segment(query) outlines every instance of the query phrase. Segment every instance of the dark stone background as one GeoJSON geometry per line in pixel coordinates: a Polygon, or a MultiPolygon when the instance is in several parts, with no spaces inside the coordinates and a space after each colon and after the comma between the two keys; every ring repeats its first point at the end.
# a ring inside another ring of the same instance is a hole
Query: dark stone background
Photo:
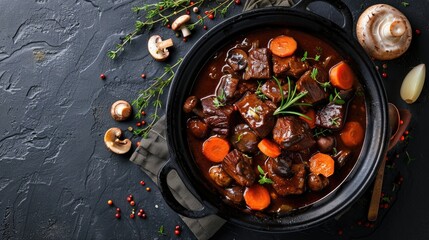
{"type": "MultiPolygon", "coordinates": [[[[107,0],[81,0],[71,1],[51,0],[11,1],[1,0],[0,8],[0,239],[133,239],[174,238],[174,227],[177,223],[183,227],[182,239],[193,237],[178,217],[164,202],[155,185],[134,165],[128,161],[130,155],[120,156],[107,151],[102,140],[105,130],[113,126],[118,126],[124,129],[135,122],[118,123],[113,121],[109,114],[109,106],[118,99],[132,100],[153,78],[160,75],[164,65],[153,61],[147,52],[146,45],[149,34],[145,33],[134,40],[117,60],[113,61],[107,58],[106,52],[118,42],[120,37],[132,30],[137,16],[129,10],[132,6],[140,5],[145,1],[107,0]],[[138,206],[146,210],[148,220],[131,219],[127,216],[131,210],[125,199],[128,194],[133,194],[138,206]],[[123,211],[121,220],[114,219],[115,210],[105,203],[110,198],[123,211]],[[138,183],[143,179],[152,190],[148,192],[138,183]],[[160,236],[157,232],[162,224],[168,236],[160,236]],[[107,75],[106,81],[99,78],[100,72],[107,75]],[[140,78],[141,72],[147,75],[146,81],[140,78]]],[[[427,188],[429,166],[427,144],[429,114],[424,109],[429,107],[429,88],[427,84],[418,102],[412,105],[405,104],[399,97],[399,90],[403,77],[414,66],[422,62],[429,62],[428,54],[429,28],[428,18],[429,4],[427,0],[409,1],[410,6],[404,7],[399,0],[387,1],[407,15],[413,27],[421,30],[421,36],[415,36],[409,51],[399,59],[387,62],[388,78],[383,80],[390,100],[401,107],[410,109],[414,116],[411,128],[409,145],[401,147],[396,162],[390,164],[394,173],[387,176],[403,175],[404,181],[400,188],[391,191],[392,177],[385,182],[385,191],[390,191],[394,199],[377,223],[369,227],[363,227],[355,223],[365,216],[365,208],[353,208],[350,212],[317,228],[294,234],[276,234],[258,233],[227,224],[215,235],[214,239],[278,239],[282,238],[305,239],[312,237],[335,239],[340,228],[344,233],[340,238],[362,237],[366,239],[427,239],[429,235],[429,210],[427,188]],[[414,160],[406,164],[404,148],[414,160]]],[[[169,63],[173,64],[178,57],[182,56],[205,31],[198,28],[186,44],[177,39],[169,63]]],[[[363,9],[380,1],[348,0],[347,4],[352,9],[355,21],[363,9]]],[[[175,37],[173,31],[157,26],[152,33],[160,33],[164,38],[175,37]]],[[[331,9],[324,6],[317,9],[327,17],[338,19],[331,9]]],[[[235,6],[229,16],[240,12],[242,6],[235,6]]],[[[218,18],[206,24],[210,27],[222,20],[218,18]]]]}

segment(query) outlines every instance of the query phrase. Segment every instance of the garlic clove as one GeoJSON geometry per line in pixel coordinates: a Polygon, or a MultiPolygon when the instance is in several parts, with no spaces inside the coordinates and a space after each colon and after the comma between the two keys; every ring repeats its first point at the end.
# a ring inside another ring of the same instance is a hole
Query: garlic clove
{"type": "Polygon", "coordinates": [[[425,64],[420,64],[415,67],[407,74],[402,83],[402,85],[400,91],[401,98],[407,103],[410,104],[414,103],[418,98],[423,88],[423,87],[425,80],[425,75],[426,71],[425,64]]]}

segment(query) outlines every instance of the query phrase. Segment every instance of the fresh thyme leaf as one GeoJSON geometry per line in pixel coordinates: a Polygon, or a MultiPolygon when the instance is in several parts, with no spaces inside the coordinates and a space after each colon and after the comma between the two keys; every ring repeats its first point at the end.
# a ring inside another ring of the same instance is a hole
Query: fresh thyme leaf
{"type": "Polygon", "coordinates": [[[220,94],[213,99],[213,105],[217,108],[224,106],[225,106],[226,98],[226,97],[225,93],[223,89],[221,89],[220,92],[220,94]]]}
{"type": "Polygon", "coordinates": [[[260,165],[257,166],[257,167],[260,174],[259,176],[260,178],[258,181],[258,183],[262,185],[263,184],[272,184],[274,183],[271,179],[266,176],[268,174],[264,172],[260,165]]]}
{"type": "Polygon", "coordinates": [[[405,7],[407,7],[411,4],[408,2],[403,1],[403,2],[400,3],[405,7]]]}
{"type": "Polygon", "coordinates": [[[165,232],[164,227],[165,226],[161,225],[158,231],[159,234],[162,235],[166,235],[165,232]]]}
{"type": "Polygon", "coordinates": [[[245,133],[240,133],[237,137],[237,141],[236,139],[235,143],[239,143],[241,140],[244,134],[245,133]]]}
{"type": "Polygon", "coordinates": [[[322,128],[315,128],[313,136],[316,138],[320,137],[321,136],[327,136],[327,135],[332,133],[332,131],[328,129],[322,128]]]}
{"type": "Polygon", "coordinates": [[[331,124],[335,126],[339,126],[339,124],[338,120],[341,118],[338,117],[334,117],[336,118],[331,118],[330,121],[331,124]]]}
{"type": "Polygon", "coordinates": [[[333,153],[335,156],[338,152],[336,148],[337,147],[333,147],[332,151],[333,149],[333,153]]]}
{"type": "Polygon", "coordinates": [[[310,76],[313,80],[316,80],[317,78],[318,73],[318,69],[317,68],[313,68],[310,76]]]}
{"type": "Polygon", "coordinates": [[[262,82],[260,81],[258,81],[258,86],[256,91],[255,92],[255,93],[259,99],[263,100],[267,100],[269,98],[262,92],[261,88],[262,86],[262,82]]]}
{"type": "Polygon", "coordinates": [[[275,77],[273,77],[274,79],[277,83],[279,87],[281,95],[281,103],[279,107],[275,110],[274,115],[283,114],[291,114],[301,116],[304,114],[298,112],[287,110],[291,107],[296,106],[311,106],[311,104],[305,103],[298,103],[297,101],[304,97],[309,92],[305,91],[297,93],[296,95],[297,88],[296,84],[293,90],[291,88],[291,82],[289,78],[288,79],[288,94],[286,100],[285,98],[283,90],[280,81],[275,77]]]}
{"type": "Polygon", "coordinates": [[[313,58],[312,57],[308,57],[308,53],[309,52],[305,51],[302,58],[301,57],[301,62],[305,62],[308,58],[309,59],[316,61],[319,61],[321,56],[318,54],[313,58]]]}
{"type": "Polygon", "coordinates": [[[334,94],[331,93],[329,97],[329,101],[339,105],[345,104],[345,101],[342,99],[340,93],[339,95],[339,91],[335,88],[334,89],[334,94]]]}

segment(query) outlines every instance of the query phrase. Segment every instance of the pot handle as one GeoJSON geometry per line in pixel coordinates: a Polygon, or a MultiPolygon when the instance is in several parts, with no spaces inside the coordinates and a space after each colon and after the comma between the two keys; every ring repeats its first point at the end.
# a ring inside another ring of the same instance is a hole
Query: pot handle
{"type": "Polygon", "coordinates": [[[325,2],[331,5],[332,6],[342,14],[344,21],[343,26],[339,26],[344,30],[350,33],[353,33],[353,17],[350,10],[346,4],[340,0],[301,0],[292,7],[298,9],[302,10],[307,11],[309,10],[307,8],[310,3],[321,1],[319,2],[325,2]]]}
{"type": "Polygon", "coordinates": [[[167,178],[168,174],[172,171],[178,172],[174,165],[175,165],[173,160],[169,159],[161,169],[158,174],[158,181],[161,193],[164,199],[169,206],[177,213],[186,217],[193,218],[200,218],[217,213],[203,204],[203,208],[199,210],[190,210],[181,205],[174,196],[171,189],[168,185],[167,178]]]}

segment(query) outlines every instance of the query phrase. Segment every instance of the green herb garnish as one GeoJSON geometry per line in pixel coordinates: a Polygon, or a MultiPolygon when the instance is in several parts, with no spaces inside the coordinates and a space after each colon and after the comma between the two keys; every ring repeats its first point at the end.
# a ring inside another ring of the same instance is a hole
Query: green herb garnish
{"type": "Polygon", "coordinates": [[[274,183],[271,179],[266,176],[268,174],[266,173],[265,173],[260,165],[257,166],[257,167],[260,174],[259,176],[260,178],[258,181],[258,183],[262,185],[263,184],[272,184],[274,183]]]}
{"type": "Polygon", "coordinates": [[[405,7],[407,7],[411,4],[408,2],[403,1],[403,2],[400,3],[405,7]]]}
{"type": "Polygon", "coordinates": [[[226,97],[225,93],[223,89],[221,89],[219,95],[216,96],[213,100],[213,105],[217,108],[224,106],[225,106],[226,98],[226,97]]]}
{"type": "Polygon", "coordinates": [[[322,128],[315,128],[313,136],[316,138],[320,137],[321,136],[327,136],[328,134],[332,134],[332,131],[328,129],[322,128]]]}
{"type": "Polygon", "coordinates": [[[330,81],[326,82],[321,82],[317,80],[318,70],[317,68],[313,68],[311,73],[310,76],[313,80],[314,80],[323,88],[326,93],[327,89],[327,88],[331,86],[330,81]]]}
{"type": "Polygon", "coordinates": [[[329,99],[329,101],[339,105],[345,104],[345,102],[341,97],[339,93],[335,87],[334,90],[334,94],[330,94],[329,99]]]}
{"type": "Polygon", "coordinates": [[[309,59],[316,61],[319,61],[320,59],[320,55],[315,55],[315,56],[314,58],[310,57],[308,57],[308,53],[309,52],[305,51],[302,58],[301,57],[301,62],[303,62],[309,59]]]}
{"type": "Polygon", "coordinates": [[[256,91],[255,92],[255,93],[259,99],[263,100],[267,100],[269,98],[262,92],[261,88],[262,86],[262,82],[260,81],[258,81],[258,86],[256,91]]]}
{"type": "Polygon", "coordinates": [[[339,126],[339,124],[338,120],[340,120],[340,117],[334,117],[336,118],[331,118],[330,121],[331,124],[335,126],[339,126]]]}
{"type": "Polygon", "coordinates": [[[166,235],[165,232],[164,227],[165,226],[161,225],[158,231],[159,234],[162,235],[166,235]]]}
{"type": "Polygon", "coordinates": [[[273,77],[274,79],[277,83],[279,87],[281,95],[281,103],[279,107],[275,110],[274,115],[283,114],[291,114],[301,116],[310,120],[311,120],[311,118],[304,114],[294,111],[287,110],[291,107],[296,106],[311,106],[311,104],[306,103],[302,103],[296,102],[299,100],[309,93],[307,91],[299,92],[300,93],[296,94],[297,88],[296,84],[293,90],[291,90],[291,82],[288,76],[288,94],[286,100],[285,98],[283,90],[280,81],[275,77],[273,77]]]}

